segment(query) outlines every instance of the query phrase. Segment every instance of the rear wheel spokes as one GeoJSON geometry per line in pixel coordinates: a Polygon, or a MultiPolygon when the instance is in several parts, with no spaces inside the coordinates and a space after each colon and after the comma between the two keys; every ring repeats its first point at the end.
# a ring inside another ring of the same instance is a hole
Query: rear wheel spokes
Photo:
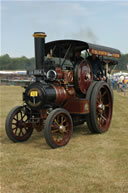
{"type": "Polygon", "coordinates": [[[105,108],[107,107],[110,108],[111,106],[111,104],[109,102],[108,104],[104,104],[105,108]]]}
{"type": "Polygon", "coordinates": [[[97,104],[101,103],[101,96],[99,94],[96,101],[97,104]]]}
{"type": "Polygon", "coordinates": [[[97,119],[97,122],[100,128],[104,127],[102,126],[106,124],[106,118],[101,115],[101,117],[100,115],[97,119]]]}
{"type": "Polygon", "coordinates": [[[102,99],[107,93],[107,91],[105,89],[104,92],[102,94],[102,99]]]}
{"type": "Polygon", "coordinates": [[[101,113],[101,118],[105,121],[108,119],[103,115],[101,113]]]}
{"type": "Polygon", "coordinates": [[[101,93],[101,90],[99,91],[98,96],[96,102],[96,106],[97,118],[97,122],[100,128],[103,129],[104,127],[107,123],[108,117],[109,117],[109,113],[111,106],[110,102],[106,102],[108,101],[108,93],[106,89],[104,89],[101,93]]]}
{"type": "Polygon", "coordinates": [[[90,112],[88,117],[87,118],[87,123],[89,128],[91,132],[96,133],[102,133],[107,131],[109,127],[111,121],[112,115],[112,111],[113,103],[112,96],[110,88],[107,83],[103,81],[100,81],[94,84],[96,85],[94,86],[92,91],[90,91],[90,92],[87,96],[90,94],[90,112]]]}
{"type": "Polygon", "coordinates": [[[107,94],[108,94],[107,90],[105,88],[101,88],[98,94],[97,100],[101,103],[102,102],[103,103],[105,99],[107,94]]]}
{"type": "MultiPolygon", "coordinates": [[[[100,128],[101,128],[106,124],[108,116],[106,110],[107,107],[109,107],[107,103],[106,106],[103,101],[104,98],[102,96],[102,99],[99,104],[96,104],[96,116],[97,122],[100,128]]],[[[106,93],[105,91],[104,93],[106,93]]]]}

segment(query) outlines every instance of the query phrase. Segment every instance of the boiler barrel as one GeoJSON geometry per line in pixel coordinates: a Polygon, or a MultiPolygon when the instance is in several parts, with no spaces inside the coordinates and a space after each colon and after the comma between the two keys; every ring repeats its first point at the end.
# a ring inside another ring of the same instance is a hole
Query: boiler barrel
{"type": "Polygon", "coordinates": [[[23,99],[26,103],[31,109],[40,109],[44,107],[45,105],[45,107],[51,105],[49,106],[56,105],[61,106],[64,102],[70,98],[74,97],[75,95],[75,89],[72,87],[65,89],[65,88],[61,86],[57,86],[50,84],[44,84],[40,82],[34,82],[26,88],[25,92],[23,94],[23,99]]]}

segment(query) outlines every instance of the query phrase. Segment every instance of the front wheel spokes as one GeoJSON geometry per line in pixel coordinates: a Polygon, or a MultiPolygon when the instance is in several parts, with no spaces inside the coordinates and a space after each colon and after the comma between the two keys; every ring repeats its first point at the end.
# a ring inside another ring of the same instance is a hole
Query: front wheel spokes
{"type": "Polygon", "coordinates": [[[27,129],[25,128],[18,128],[17,132],[17,136],[22,137],[25,135],[26,135],[27,131],[27,129]]]}
{"type": "Polygon", "coordinates": [[[13,120],[17,121],[17,120],[14,116],[13,120]]]}
{"type": "Polygon", "coordinates": [[[15,136],[16,135],[18,128],[16,128],[14,132],[15,136]]]}
{"type": "Polygon", "coordinates": [[[19,112],[21,116],[20,120],[24,121],[24,122],[28,120],[28,116],[23,112],[25,111],[21,111],[19,112]],[[26,120],[24,120],[24,119],[26,115],[26,120]]]}
{"type": "Polygon", "coordinates": [[[61,124],[63,124],[64,118],[62,114],[61,117],[61,124]]]}
{"type": "Polygon", "coordinates": [[[21,121],[22,117],[22,111],[19,111],[18,115],[19,113],[19,118],[21,121]]]}
{"type": "Polygon", "coordinates": [[[63,115],[61,115],[61,124],[63,125],[67,120],[65,116],[63,115]]]}
{"type": "Polygon", "coordinates": [[[64,125],[65,122],[66,124],[67,119],[65,118],[62,123],[64,125]]]}
{"type": "Polygon", "coordinates": [[[18,118],[19,111],[14,117],[13,119],[17,122],[19,121],[19,116],[18,118]]]}
{"type": "Polygon", "coordinates": [[[55,129],[50,132],[53,134],[60,132],[59,131],[59,129],[55,129]]]}
{"type": "Polygon", "coordinates": [[[14,117],[12,121],[12,132],[13,132],[15,136],[20,137],[22,137],[26,135],[29,127],[30,127],[30,123],[27,122],[29,118],[28,117],[24,112],[20,111],[14,116],[14,117]],[[25,116],[26,116],[26,120],[23,120],[25,116]]]}
{"type": "Polygon", "coordinates": [[[18,121],[19,120],[18,117],[18,112],[16,115],[16,120],[18,121]]]}
{"type": "Polygon", "coordinates": [[[18,136],[23,136],[24,134],[21,128],[20,131],[18,134],[18,136]]]}
{"type": "Polygon", "coordinates": [[[55,148],[61,147],[65,145],[69,142],[70,139],[72,134],[73,126],[72,119],[68,111],[64,109],[60,108],[56,108],[51,112],[50,113],[47,118],[45,123],[44,134],[46,141],[50,147],[55,148]]]}
{"type": "Polygon", "coordinates": [[[5,127],[6,133],[9,138],[10,139],[14,142],[22,142],[28,140],[29,138],[32,134],[33,130],[32,123],[30,119],[30,115],[32,115],[28,113],[30,112],[26,113],[27,111],[27,108],[26,111],[25,111],[23,106],[17,106],[13,108],[9,113],[6,120],[5,127]]]}
{"type": "Polygon", "coordinates": [[[59,128],[60,125],[59,123],[56,118],[54,121],[59,128]]]}
{"type": "Polygon", "coordinates": [[[57,115],[54,119],[52,124],[51,125],[51,132],[53,135],[54,140],[58,143],[60,143],[60,142],[65,140],[65,138],[68,134],[69,132],[69,128],[68,130],[69,125],[68,120],[66,116],[62,114],[57,115]]]}
{"type": "Polygon", "coordinates": [[[24,120],[24,117],[27,115],[23,114],[21,119],[24,120]]]}
{"type": "Polygon", "coordinates": [[[52,123],[51,128],[52,135],[53,134],[60,132],[59,131],[59,127],[55,122],[54,126],[52,123]]]}

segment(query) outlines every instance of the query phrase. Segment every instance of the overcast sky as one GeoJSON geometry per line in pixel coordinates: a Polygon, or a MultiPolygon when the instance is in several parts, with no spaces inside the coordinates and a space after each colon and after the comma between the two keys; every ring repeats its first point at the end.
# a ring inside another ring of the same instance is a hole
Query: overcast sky
{"type": "Polygon", "coordinates": [[[44,0],[40,1],[32,0],[24,1],[0,0],[1,4],[0,10],[1,12],[1,29],[0,33],[1,41],[1,55],[8,53],[11,57],[18,57],[22,56],[33,57],[34,55],[34,41],[32,36],[33,32],[39,31],[44,32],[47,34],[46,42],[58,39],[77,39],[98,44],[111,47],[120,49],[122,53],[128,53],[128,1],[115,1],[117,0],[109,1],[77,1],[73,0],[67,1],[62,0],[54,1],[56,0],[46,1],[44,0]]]}

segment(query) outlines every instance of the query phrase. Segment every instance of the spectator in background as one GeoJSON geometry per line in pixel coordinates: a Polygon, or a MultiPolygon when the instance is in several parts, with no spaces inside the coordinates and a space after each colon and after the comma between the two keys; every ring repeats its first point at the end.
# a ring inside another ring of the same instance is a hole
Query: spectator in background
{"type": "Polygon", "coordinates": [[[124,76],[122,75],[121,74],[119,81],[119,86],[121,91],[123,91],[124,76]]]}
{"type": "Polygon", "coordinates": [[[124,76],[122,74],[120,77],[120,84],[122,84],[124,80],[124,76]]]}

